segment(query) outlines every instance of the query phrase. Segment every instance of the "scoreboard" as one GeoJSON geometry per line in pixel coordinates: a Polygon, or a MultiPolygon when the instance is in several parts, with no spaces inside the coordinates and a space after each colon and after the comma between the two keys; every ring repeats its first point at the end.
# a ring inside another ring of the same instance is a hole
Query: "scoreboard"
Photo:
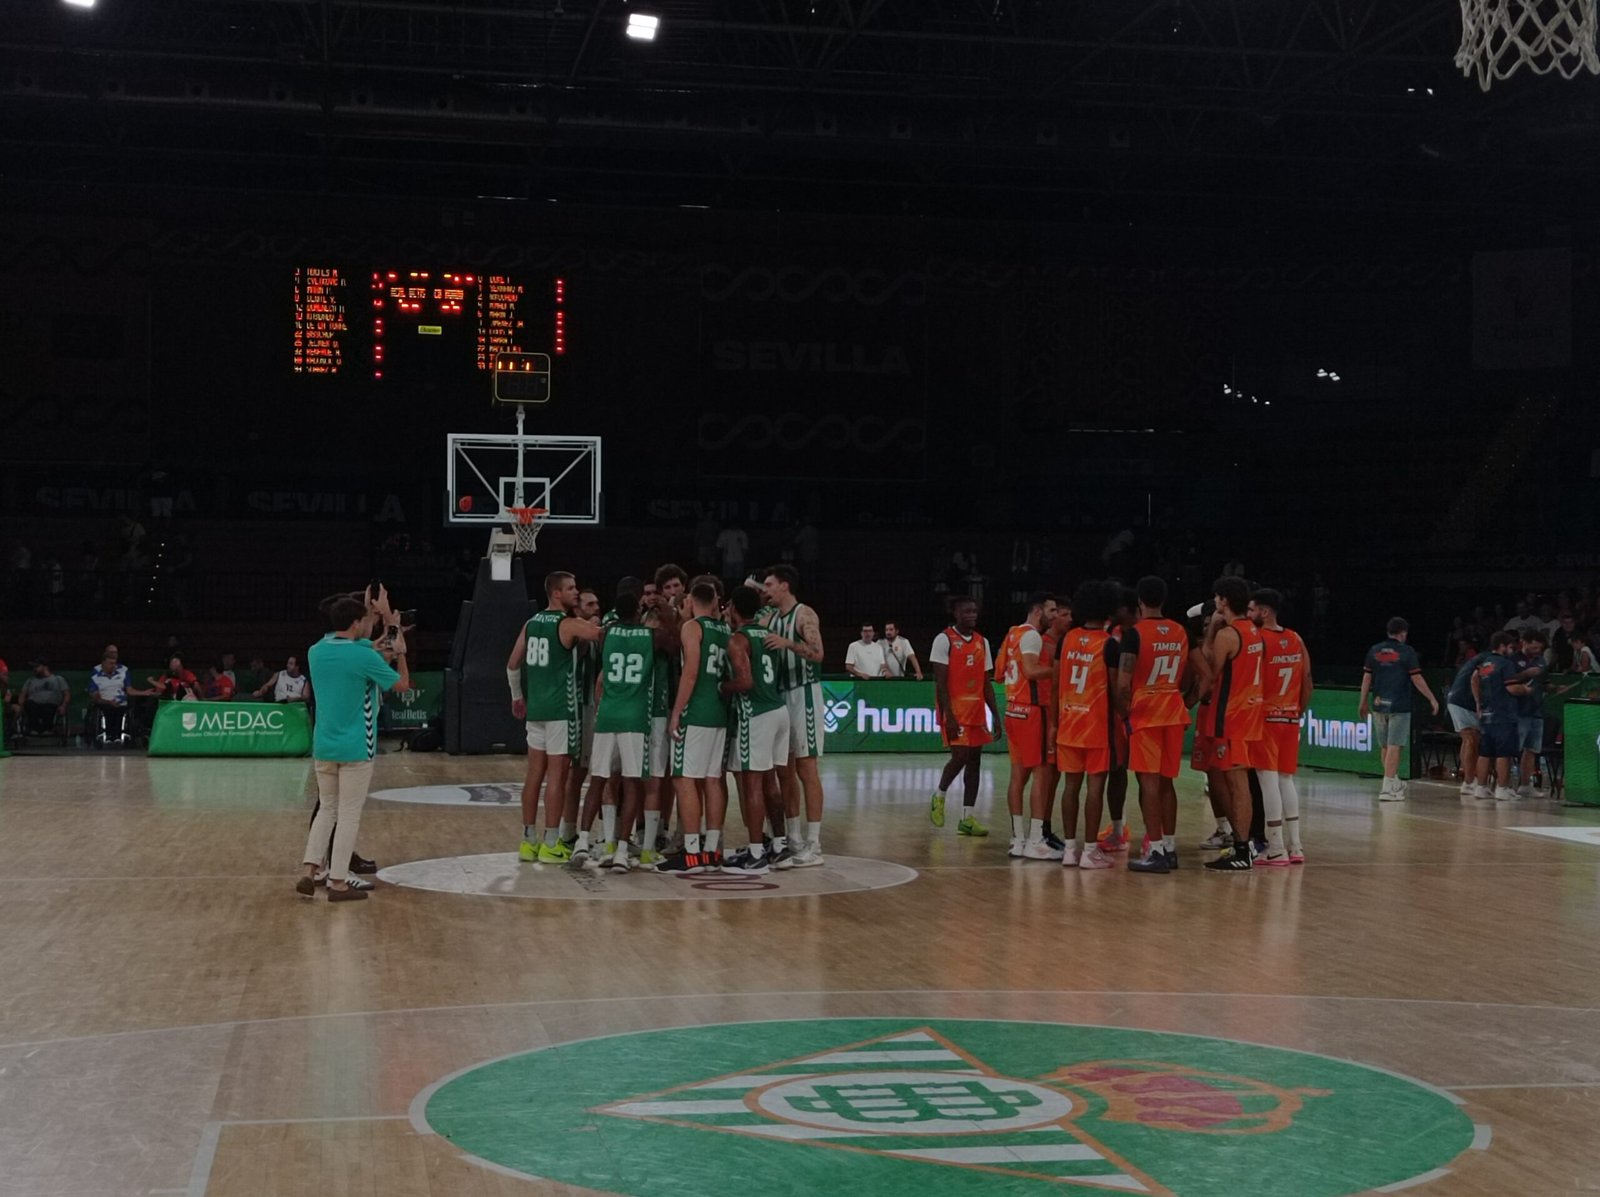
{"type": "Polygon", "coordinates": [[[558,276],[532,279],[506,274],[486,274],[450,269],[348,269],[336,266],[305,266],[293,270],[292,368],[295,374],[383,382],[389,378],[440,383],[458,382],[473,371],[489,371],[500,354],[540,352],[559,358],[567,354],[569,333],[566,281],[558,276]]]}

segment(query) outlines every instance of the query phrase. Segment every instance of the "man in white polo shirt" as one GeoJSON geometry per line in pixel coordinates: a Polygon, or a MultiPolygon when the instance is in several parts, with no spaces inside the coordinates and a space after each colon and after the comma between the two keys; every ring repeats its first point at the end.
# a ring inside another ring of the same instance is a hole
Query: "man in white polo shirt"
{"type": "Polygon", "coordinates": [[[846,669],[854,678],[875,679],[891,676],[884,645],[877,641],[875,627],[870,624],[862,625],[860,638],[847,648],[846,669]]]}
{"type": "Polygon", "coordinates": [[[909,673],[919,681],[923,680],[923,673],[916,653],[909,640],[899,634],[897,623],[886,622],[883,644],[886,662],[889,670],[888,676],[895,678],[904,677],[909,673]]]}

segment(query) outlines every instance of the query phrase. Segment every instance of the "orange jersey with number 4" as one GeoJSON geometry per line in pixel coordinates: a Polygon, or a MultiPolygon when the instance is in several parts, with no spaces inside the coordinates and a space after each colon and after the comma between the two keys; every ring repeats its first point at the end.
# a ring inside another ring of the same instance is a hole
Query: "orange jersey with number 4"
{"type": "Polygon", "coordinates": [[[1100,629],[1079,628],[1068,632],[1059,646],[1059,667],[1057,744],[1063,746],[1081,748],[1107,748],[1111,746],[1112,712],[1110,700],[1110,679],[1116,651],[1107,632],[1100,629]]]}
{"type": "Polygon", "coordinates": [[[1187,634],[1179,623],[1162,618],[1141,619],[1135,626],[1138,646],[1131,679],[1130,724],[1135,731],[1151,727],[1188,726],[1190,718],[1182,691],[1189,647],[1187,634]]]}
{"type": "Polygon", "coordinates": [[[1302,713],[1301,700],[1308,657],[1303,642],[1297,633],[1285,628],[1276,631],[1262,630],[1261,634],[1265,651],[1265,666],[1263,689],[1266,723],[1298,723],[1302,713]]]}
{"type": "Polygon", "coordinates": [[[1029,633],[1039,634],[1030,625],[1024,624],[1011,628],[1001,645],[995,664],[994,680],[1003,683],[1009,708],[1038,707],[1041,703],[1038,682],[1025,676],[1022,643],[1029,633]]]}

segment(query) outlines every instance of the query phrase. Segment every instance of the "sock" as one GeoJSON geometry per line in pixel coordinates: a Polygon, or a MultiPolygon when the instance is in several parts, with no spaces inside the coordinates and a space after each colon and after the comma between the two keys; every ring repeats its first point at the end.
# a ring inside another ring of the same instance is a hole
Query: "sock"
{"type": "Polygon", "coordinates": [[[602,806],[602,825],[605,843],[611,844],[617,842],[617,808],[613,806],[602,806]]]}
{"type": "Polygon", "coordinates": [[[937,798],[942,799],[946,797],[946,791],[942,789],[936,789],[934,796],[937,798]]]}
{"type": "Polygon", "coordinates": [[[558,842],[558,829],[546,827],[544,834],[544,845],[554,848],[558,842]]]}
{"type": "Polygon", "coordinates": [[[765,852],[765,845],[758,841],[752,841],[748,848],[751,858],[757,862],[763,859],[765,852]]]}
{"type": "Polygon", "coordinates": [[[1225,836],[1232,836],[1232,831],[1231,823],[1228,818],[1223,817],[1216,820],[1218,834],[1225,836]]]}
{"type": "Polygon", "coordinates": [[[705,847],[708,852],[715,852],[719,850],[720,846],[722,833],[720,829],[713,829],[705,832],[705,847]]]}
{"type": "Polygon", "coordinates": [[[1029,819],[1028,824],[1027,839],[1031,842],[1042,842],[1045,826],[1043,820],[1033,819],[1029,819]]]}
{"type": "Polygon", "coordinates": [[[540,838],[537,829],[530,825],[523,825],[523,840],[531,844],[538,843],[540,838]]]}
{"type": "Polygon", "coordinates": [[[965,819],[974,817],[975,807],[975,798],[969,801],[964,798],[962,810],[962,817],[965,819]]]}
{"type": "Polygon", "coordinates": [[[1162,836],[1162,847],[1164,851],[1169,854],[1176,854],[1177,849],[1175,835],[1162,836]]]}
{"type": "Polygon", "coordinates": [[[1293,775],[1280,775],[1280,787],[1284,811],[1284,828],[1289,847],[1296,850],[1301,847],[1300,834],[1300,803],[1295,781],[1293,775]]]}
{"type": "Polygon", "coordinates": [[[559,826],[559,838],[564,841],[572,838],[576,831],[576,827],[574,823],[565,819],[561,819],[559,826]]]}
{"type": "Polygon", "coordinates": [[[661,816],[659,811],[648,811],[644,811],[642,845],[643,849],[654,851],[659,834],[660,820],[661,816]]]}
{"type": "Polygon", "coordinates": [[[1011,816],[1012,838],[1017,839],[1021,839],[1025,837],[1027,822],[1023,816],[1017,815],[1011,816]]]}
{"type": "Polygon", "coordinates": [[[1124,820],[1114,819],[1112,822],[1112,831],[1119,839],[1122,835],[1124,830],[1124,820]]]}
{"type": "Polygon", "coordinates": [[[576,834],[575,850],[588,851],[590,846],[588,831],[581,831],[576,834]]]}
{"type": "Polygon", "coordinates": [[[699,834],[695,833],[690,833],[684,835],[684,849],[687,854],[698,854],[701,850],[701,838],[699,834]]]}
{"type": "Polygon", "coordinates": [[[806,821],[805,826],[806,842],[813,846],[820,848],[822,824],[820,820],[816,822],[806,821]]]}
{"type": "Polygon", "coordinates": [[[786,824],[787,840],[791,843],[804,843],[804,821],[798,816],[786,816],[786,824]]]}
{"type": "Polygon", "coordinates": [[[786,850],[788,846],[787,836],[780,835],[773,838],[770,845],[770,850],[774,856],[786,850]]]}
{"type": "Polygon", "coordinates": [[[1080,856],[1084,849],[1084,845],[1085,841],[1081,838],[1075,838],[1072,842],[1073,851],[1080,856]]]}

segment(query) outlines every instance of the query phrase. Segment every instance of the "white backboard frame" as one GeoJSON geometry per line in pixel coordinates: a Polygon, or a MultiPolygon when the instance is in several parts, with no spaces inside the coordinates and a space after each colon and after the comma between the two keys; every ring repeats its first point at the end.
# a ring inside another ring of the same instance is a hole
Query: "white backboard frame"
{"type": "Polygon", "coordinates": [[[551,436],[480,433],[447,433],[445,511],[448,525],[469,527],[502,526],[513,522],[507,510],[511,506],[542,507],[549,512],[546,522],[552,525],[599,526],[602,522],[602,438],[598,436],[551,436]],[[458,504],[463,495],[477,495],[471,511],[462,512],[458,504]]]}

